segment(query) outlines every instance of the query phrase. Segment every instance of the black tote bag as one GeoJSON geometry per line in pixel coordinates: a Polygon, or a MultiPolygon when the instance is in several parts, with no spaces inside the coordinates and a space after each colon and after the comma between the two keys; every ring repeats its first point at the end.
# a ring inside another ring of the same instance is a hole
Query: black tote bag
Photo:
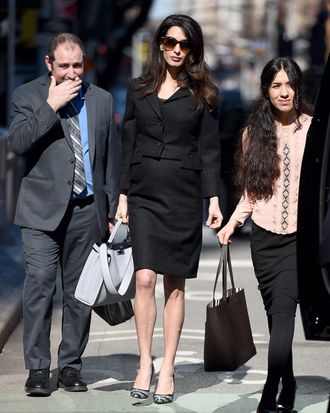
{"type": "Polygon", "coordinates": [[[246,302],[244,289],[235,287],[233,274],[229,250],[229,246],[223,246],[216,275],[213,292],[213,300],[207,305],[206,310],[205,336],[204,343],[204,367],[205,371],[231,371],[235,370],[246,362],[256,354],[256,349],[253,340],[248,312],[246,302]],[[222,272],[222,298],[218,299],[215,298],[216,289],[219,277],[222,272]],[[227,267],[229,270],[229,274],[232,288],[227,289],[227,267]]]}

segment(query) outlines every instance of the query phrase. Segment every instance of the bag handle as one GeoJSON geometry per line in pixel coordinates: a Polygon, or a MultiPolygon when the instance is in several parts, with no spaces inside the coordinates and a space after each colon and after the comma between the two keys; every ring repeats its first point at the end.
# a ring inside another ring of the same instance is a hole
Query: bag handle
{"type": "Polygon", "coordinates": [[[107,252],[108,248],[106,243],[102,243],[100,247],[100,260],[102,272],[103,279],[107,289],[110,294],[114,296],[119,295],[124,296],[129,288],[131,283],[133,274],[126,272],[124,277],[121,282],[119,287],[117,288],[112,280],[108,262],[107,252]]]}
{"type": "MultiPolygon", "coordinates": [[[[118,289],[112,280],[111,275],[109,270],[108,255],[108,249],[111,245],[119,228],[123,223],[121,219],[118,219],[111,233],[108,243],[102,243],[100,246],[99,253],[102,272],[103,279],[105,283],[106,287],[110,293],[110,294],[115,295],[119,294],[120,296],[124,296],[130,286],[132,278],[132,274],[127,272],[124,277],[118,289]]],[[[128,225],[126,225],[127,229],[127,233],[129,233],[128,225]]]]}
{"type": "Polygon", "coordinates": [[[223,274],[222,281],[223,297],[224,299],[227,295],[227,289],[228,291],[227,284],[228,277],[227,274],[227,267],[228,267],[230,278],[232,289],[233,287],[234,290],[235,286],[232,267],[231,260],[229,245],[227,245],[223,247],[225,247],[225,251],[224,252],[225,254],[223,262],[223,274]]]}
{"type": "MultiPolygon", "coordinates": [[[[118,219],[112,231],[111,232],[109,239],[108,239],[107,243],[111,245],[112,244],[117,233],[119,229],[122,224],[124,225],[122,219],[118,219]]],[[[129,228],[126,224],[127,234],[129,233],[129,228]]]]}
{"type": "Polygon", "coordinates": [[[227,267],[228,267],[231,284],[233,289],[235,288],[234,278],[233,273],[229,248],[229,245],[223,245],[221,248],[221,252],[215,279],[213,291],[213,305],[214,307],[216,302],[215,295],[216,289],[218,281],[221,271],[222,271],[222,299],[225,299],[227,296],[227,267]]]}

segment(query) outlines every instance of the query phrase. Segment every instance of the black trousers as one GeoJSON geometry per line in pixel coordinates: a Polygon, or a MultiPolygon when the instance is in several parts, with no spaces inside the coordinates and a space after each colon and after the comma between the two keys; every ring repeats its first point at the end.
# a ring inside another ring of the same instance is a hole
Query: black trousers
{"type": "Polygon", "coordinates": [[[49,369],[51,364],[50,341],[50,334],[53,303],[53,299],[56,289],[56,274],[60,271],[63,293],[62,334],[62,339],[58,349],[58,369],[68,366],[81,370],[81,357],[88,340],[91,315],[91,309],[74,298],[74,292],[82,269],[94,242],[99,241],[100,237],[97,221],[95,202],[82,202],[78,203],[70,203],[63,219],[58,228],[52,232],[47,232],[29,228],[22,228],[22,234],[26,266],[26,277],[23,294],[23,318],[24,328],[23,337],[25,364],[27,369],[49,369]]]}

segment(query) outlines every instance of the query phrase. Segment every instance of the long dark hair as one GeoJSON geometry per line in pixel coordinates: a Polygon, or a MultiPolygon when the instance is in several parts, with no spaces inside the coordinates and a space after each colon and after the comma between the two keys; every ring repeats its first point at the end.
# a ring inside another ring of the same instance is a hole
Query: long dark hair
{"type": "Polygon", "coordinates": [[[204,59],[204,46],[202,30],[199,24],[189,16],[177,14],[173,14],[164,19],[156,31],[151,45],[144,73],[138,79],[138,86],[143,87],[147,87],[146,92],[148,94],[158,91],[166,76],[166,63],[160,48],[163,38],[171,27],[176,26],[180,27],[192,44],[192,48],[186,58],[183,66],[183,70],[180,70],[177,81],[179,86],[191,89],[196,99],[196,107],[201,109],[206,101],[212,110],[216,109],[218,102],[217,89],[210,77],[209,69],[204,59]]]}
{"type": "Polygon", "coordinates": [[[251,200],[270,199],[273,194],[276,180],[280,177],[279,157],[277,153],[277,139],[275,121],[275,110],[269,99],[268,92],[272,82],[277,73],[283,69],[287,74],[290,84],[294,91],[294,103],[296,130],[301,128],[300,117],[303,113],[311,113],[311,109],[306,104],[302,93],[303,79],[302,73],[298,65],[293,59],[280,57],[271,60],[265,66],[261,75],[261,80],[260,93],[248,116],[245,127],[246,139],[242,139],[236,155],[236,169],[235,180],[240,192],[246,191],[251,200]]]}

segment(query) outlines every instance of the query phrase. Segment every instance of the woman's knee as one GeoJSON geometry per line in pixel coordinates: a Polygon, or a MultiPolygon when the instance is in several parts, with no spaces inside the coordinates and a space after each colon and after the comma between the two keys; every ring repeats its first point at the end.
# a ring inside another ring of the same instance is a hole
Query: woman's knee
{"type": "Polygon", "coordinates": [[[139,291],[149,292],[153,292],[155,287],[156,281],[156,275],[154,271],[145,269],[141,269],[143,270],[138,270],[136,273],[136,290],[139,291]]]}

